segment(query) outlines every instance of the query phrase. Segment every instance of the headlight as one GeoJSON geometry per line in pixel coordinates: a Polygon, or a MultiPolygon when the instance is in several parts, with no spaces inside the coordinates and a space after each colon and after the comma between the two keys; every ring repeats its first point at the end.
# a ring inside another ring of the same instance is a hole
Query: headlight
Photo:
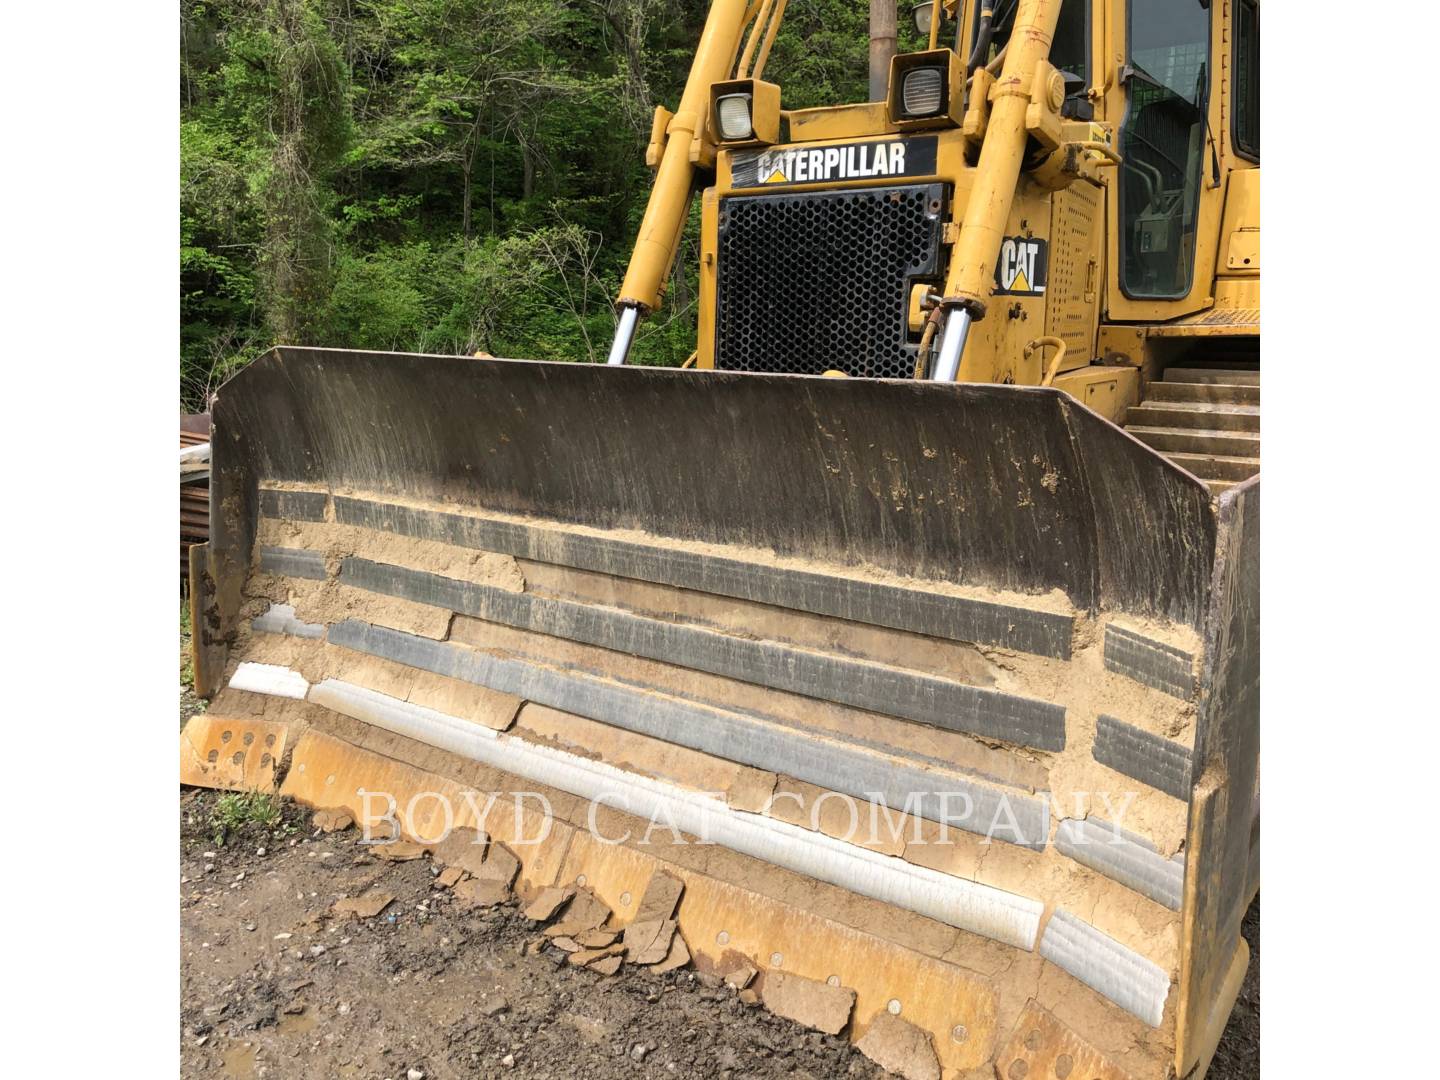
{"type": "Polygon", "coordinates": [[[912,18],[917,32],[926,38],[930,35],[934,11],[934,5],[932,0],[923,0],[912,8],[912,18]]]}
{"type": "Polygon", "coordinates": [[[891,62],[886,95],[886,112],[888,119],[902,130],[932,128],[945,124],[958,125],[960,121],[965,72],[963,62],[953,49],[944,47],[918,52],[894,55],[891,62]]]}
{"type": "Polygon", "coordinates": [[[716,107],[722,137],[726,140],[739,140],[751,138],[753,131],[751,112],[751,96],[747,94],[733,94],[719,98],[716,107]]]}
{"type": "Polygon", "coordinates": [[[904,75],[902,85],[902,103],[906,117],[923,117],[938,114],[941,110],[944,97],[944,74],[940,68],[926,67],[913,69],[904,75]]]}

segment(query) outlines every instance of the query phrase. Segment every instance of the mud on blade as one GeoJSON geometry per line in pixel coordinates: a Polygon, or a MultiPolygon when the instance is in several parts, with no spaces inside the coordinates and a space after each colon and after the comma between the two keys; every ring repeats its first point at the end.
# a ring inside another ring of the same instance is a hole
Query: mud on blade
{"type": "Polygon", "coordinates": [[[1251,859],[1256,760],[1258,479],[1213,499],[1199,482],[1059,392],[1008,387],[746,375],[285,348],[272,351],[225,386],[215,409],[212,544],[203,553],[198,674],[215,701],[190,739],[187,779],[224,786],[272,780],[305,802],[374,815],[356,792],[389,790],[409,836],[430,841],[442,818],[417,792],[499,791],[516,821],[515,792],[546,792],[554,817],[543,843],[519,843],[497,817],[454,819],[515,847],[521,894],[581,879],[626,923],[657,872],[683,879],[678,929],[700,965],[754,964],[762,997],[783,1012],[795,985],[845,991],[832,1002],[857,1040],[895,1007],[944,1069],[1081,1061],[1097,1075],[1157,1077],[1207,1058],[1246,963],[1238,923],[1255,885],[1251,859]]]}

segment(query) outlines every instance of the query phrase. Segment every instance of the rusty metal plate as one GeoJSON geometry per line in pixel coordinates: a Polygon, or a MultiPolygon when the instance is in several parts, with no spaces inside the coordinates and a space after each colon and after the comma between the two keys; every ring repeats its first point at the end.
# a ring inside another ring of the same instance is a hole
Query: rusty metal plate
{"type": "Polygon", "coordinates": [[[1003,1080],[1119,1080],[1132,1080],[1131,1075],[1116,1066],[1048,1011],[1031,1001],[1027,1005],[995,1060],[996,1075],[1003,1080]]]}
{"type": "Polygon", "coordinates": [[[276,765],[284,753],[288,731],[286,724],[252,719],[236,719],[199,713],[191,718],[180,735],[180,783],[223,790],[274,790],[276,765]]]}

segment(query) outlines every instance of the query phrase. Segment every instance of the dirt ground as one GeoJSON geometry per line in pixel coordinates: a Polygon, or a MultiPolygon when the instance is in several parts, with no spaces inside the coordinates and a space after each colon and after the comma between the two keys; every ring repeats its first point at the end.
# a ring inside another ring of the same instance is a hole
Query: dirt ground
{"type": "Polygon", "coordinates": [[[220,847],[209,824],[215,794],[190,790],[181,793],[181,1076],[283,1079],[292,1077],[435,1078],[514,1076],[523,1078],[681,1076],[732,1077],[876,1077],[885,1075],[841,1038],[824,1036],[739,1001],[734,990],[685,970],[660,975],[630,966],[611,977],[569,967],[564,952],[523,953],[538,932],[513,906],[461,909],[453,894],[437,885],[428,858],[401,863],[378,861],[356,842],[356,830],[314,836],[308,815],[291,806],[280,830],[245,829],[220,847]],[[395,901],[373,919],[331,918],[331,903],[374,887],[395,895],[395,901]]]}
{"type": "MultiPolygon", "coordinates": [[[[308,812],[286,803],[283,823],[267,830],[250,823],[218,844],[211,820],[217,794],[185,788],[181,793],[181,1076],[266,1080],[297,1077],[448,1078],[512,1076],[524,1078],[681,1076],[772,1078],[876,1077],[885,1075],[840,1037],[826,1037],[739,1001],[734,990],[686,969],[661,975],[627,965],[612,977],[571,968],[553,946],[533,956],[524,950],[538,932],[513,906],[465,909],[433,879],[439,868],[427,859],[399,863],[377,860],[351,830],[326,835],[313,829],[308,812]],[[373,888],[394,894],[395,900],[374,918],[332,917],[332,902],[373,888]]],[[[1258,1077],[1258,978],[1253,967],[1211,1075],[1224,1080],[1258,1077]]],[[[1258,902],[1245,924],[1258,955],[1258,902]]]]}

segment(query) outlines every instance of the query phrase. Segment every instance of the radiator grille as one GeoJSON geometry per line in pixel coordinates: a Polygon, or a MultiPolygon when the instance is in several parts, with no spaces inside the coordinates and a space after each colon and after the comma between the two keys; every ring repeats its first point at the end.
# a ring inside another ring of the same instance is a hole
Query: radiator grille
{"type": "Polygon", "coordinates": [[[716,368],[744,371],[819,374],[832,368],[857,377],[913,378],[915,346],[907,342],[906,311],[910,282],[936,276],[944,190],[938,183],[883,189],[864,189],[802,194],[730,197],[721,203],[718,243],[716,368]]]}

